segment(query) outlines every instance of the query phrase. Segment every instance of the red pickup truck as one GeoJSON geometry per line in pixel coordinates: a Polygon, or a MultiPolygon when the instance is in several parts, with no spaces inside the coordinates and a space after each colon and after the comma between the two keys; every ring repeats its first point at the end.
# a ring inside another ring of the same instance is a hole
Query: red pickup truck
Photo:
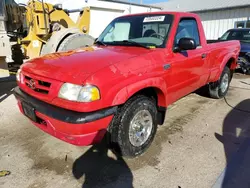
{"type": "Polygon", "coordinates": [[[106,28],[92,47],[88,47],[66,52],[51,54],[31,60],[23,64],[17,75],[18,85],[14,91],[21,112],[26,116],[38,127],[49,134],[74,145],[90,145],[101,141],[107,132],[111,146],[120,151],[122,155],[133,157],[142,153],[149,147],[156,133],[157,126],[164,123],[166,110],[168,106],[184,96],[206,85],[211,98],[221,98],[226,95],[233,74],[240,49],[240,43],[236,41],[228,41],[211,44],[207,44],[200,19],[196,14],[171,12],[153,12],[124,16],[114,19],[106,28]]]}

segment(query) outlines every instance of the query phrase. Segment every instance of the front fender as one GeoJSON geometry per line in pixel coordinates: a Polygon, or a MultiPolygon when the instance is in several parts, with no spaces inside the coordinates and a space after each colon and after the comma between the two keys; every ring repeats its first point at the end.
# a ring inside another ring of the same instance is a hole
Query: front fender
{"type": "Polygon", "coordinates": [[[167,97],[166,99],[167,93],[167,88],[166,83],[163,78],[159,77],[155,77],[153,78],[149,78],[144,80],[138,81],[132,84],[130,84],[118,91],[112,103],[113,106],[124,104],[127,100],[140,91],[144,89],[150,88],[154,88],[157,94],[158,98],[158,105],[164,107],[166,107],[167,101],[167,97]]]}

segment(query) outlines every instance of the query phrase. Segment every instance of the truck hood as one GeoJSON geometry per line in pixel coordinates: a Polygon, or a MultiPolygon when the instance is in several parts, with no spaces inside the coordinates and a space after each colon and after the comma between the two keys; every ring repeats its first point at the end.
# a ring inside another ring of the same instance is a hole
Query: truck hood
{"type": "Polygon", "coordinates": [[[112,64],[138,56],[145,53],[149,52],[150,50],[136,47],[122,47],[118,46],[100,47],[93,46],[93,47],[82,48],[77,50],[66,52],[49,54],[29,61],[22,65],[22,70],[24,71],[41,76],[64,82],[69,82],[81,84],[87,77],[101,69],[112,64]]]}

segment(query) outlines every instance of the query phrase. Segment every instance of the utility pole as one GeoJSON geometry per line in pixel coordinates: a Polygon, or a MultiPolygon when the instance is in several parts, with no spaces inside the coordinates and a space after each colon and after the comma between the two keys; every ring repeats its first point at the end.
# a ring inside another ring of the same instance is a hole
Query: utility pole
{"type": "Polygon", "coordinates": [[[140,0],[140,3],[143,4],[143,0],[140,0]]]}

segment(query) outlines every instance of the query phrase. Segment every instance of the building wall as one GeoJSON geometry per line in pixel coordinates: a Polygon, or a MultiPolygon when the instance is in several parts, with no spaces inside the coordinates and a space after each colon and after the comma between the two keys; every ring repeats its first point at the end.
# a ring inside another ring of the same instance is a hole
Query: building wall
{"type": "Polygon", "coordinates": [[[97,1],[92,0],[88,2],[88,7],[89,5],[91,10],[90,21],[90,34],[95,37],[98,37],[101,33],[111,21],[115,18],[119,16],[136,13],[147,12],[160,11],[160,9],[151,8],[147,7],[131,5],[118,3],[109,2],[97,1]]]}
{"type": "Polygon", "coordinates": [[[227,30],[235,27],[235,23],[238,21],[245,21],[250,20],[250,7],[245,7],[247,8],[238,8],[226,10],[211,11],[203,12],[197,12],[200,16],[202,20],[203,25],[207,39],[217,39],[223,35],[227,30]]]}

